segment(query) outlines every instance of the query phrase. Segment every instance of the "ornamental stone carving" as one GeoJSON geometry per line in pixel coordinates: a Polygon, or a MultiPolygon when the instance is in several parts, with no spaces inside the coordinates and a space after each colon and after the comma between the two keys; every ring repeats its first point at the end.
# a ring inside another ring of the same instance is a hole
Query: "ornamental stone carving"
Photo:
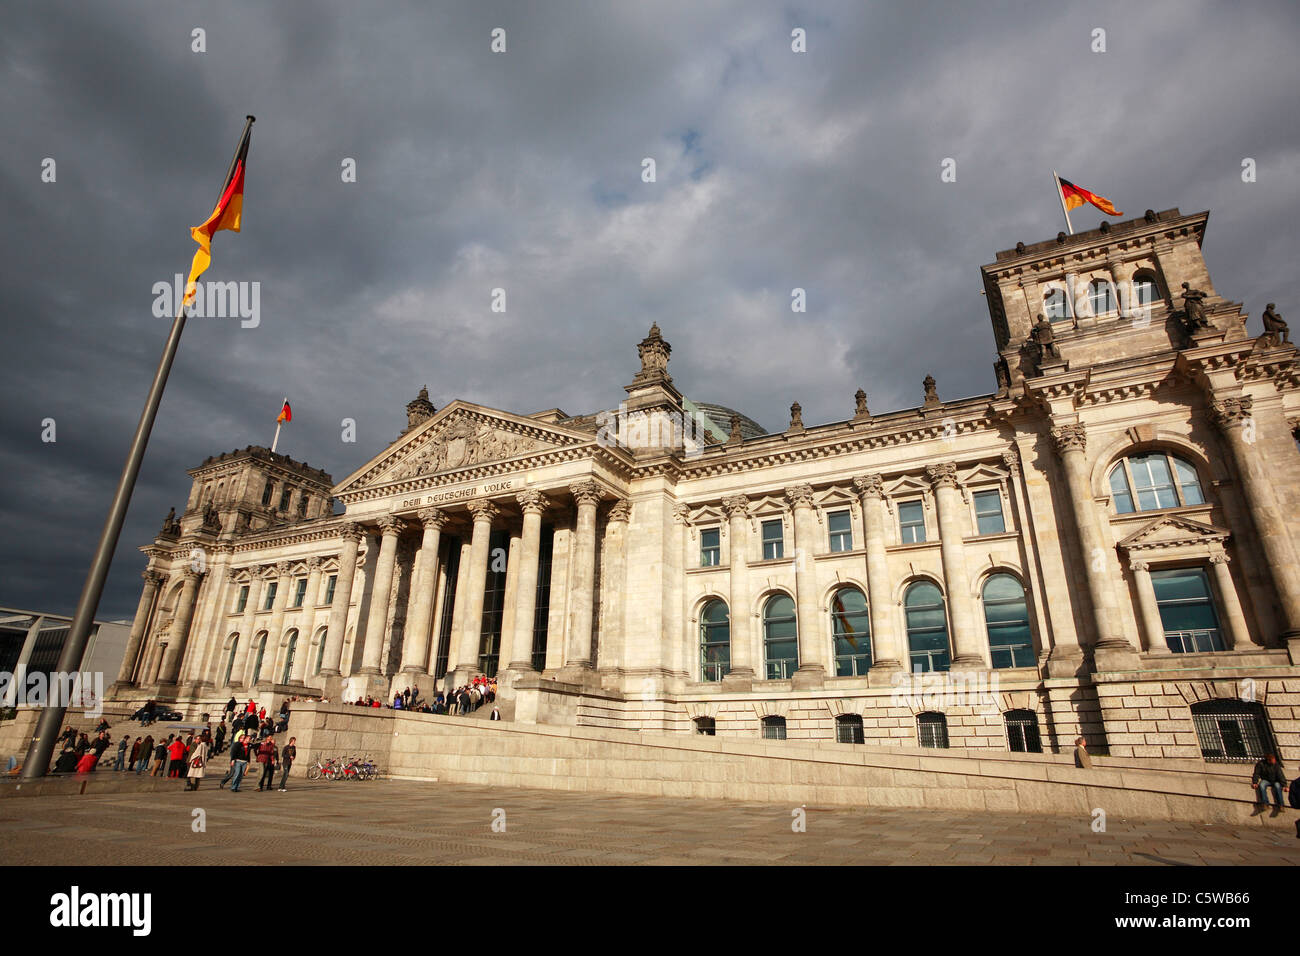
{"type": "Polygon", "coordinates": [[[750,503],[747,497],[743,495],[737,495],[724,498],[722,503],[729,516],[734,517],[748,518],[750,503]]]}
{"type": "Polygon", "coordinates": [[[1264,329],[1263,337],[1267,343],[1275,347],[1290,343],[1289,336],[1289,326],[1275,310],[1275,303],[1268,303],[1262,315],[1264,329]]]}
{"type": "Polygon", "coordinates": [[[1141,573],[1149,571],[1149,563],[1141,560],[1132,560],[1130,563],[1130,569],[1135,572],[1141,573]]]}
{"type": "Polygon", "coordinates": [[[657,323],[653,323],[647,336],[637,345],[642,367],[634,379],[635,386],[656,382],[671,383],[672,379],[666,371],[672,347],[662,336],[657,323]]]}
{"type": "Polygon", "coordinates": [[[592,505],[598,504],[601,498],[601,492],[599,486],[592,480],[571,483],[568,490],[579,505],[587,504],[592,505]]]}
{"type": "Polygon", "coordinates": [[[350,521],[344,523],[339,530],[340,537],[346,540],[357,542],[361,540],[365,535],[364,530],[360,524],[350,521]]]}
{"type": "Polygon", "coordinates": [[[1086,450],[1086,434],[1084,425],[1079,423],[1053,427],[1051,431],[1051,436],[1054,442],[1057,453],[1062,456],[1069,452],[1076,451],[1083,454],[1086,450]]]}
{"type": "Polygon", "coordinates": [[[688,524],[690,508],[684,503],[677,503],[673,509],[673,514],[675,522],[682,524],[688,524]]]}
{"type": "Polygon", "coordinates": [[[926,477],[932,486],[936,488],[945,487],[957,487],[957,471],[955,463],[947,462],[928,465],[925,470],[926,477]]]}
{"type": "Polygon", "coordinates": [[[474,523],[485,522],[491,522],[499,517],[500,511],[493,503],[485,499],[477,499],[467,503],[467,508],[473,516],[474,523]]]}
{"type": "Polygon", "coordinates": [[[436,428],[415,453],[394,467],[389,476],[394,479],[407,478],[465,467],[489,461],[505,459],[551,447],[541,441],[462,416],[451,419],[436,428]]]}
{"type": "Polygon", "coordinates": [[[1217,552],[1210,555],[1208,561],[1213,565],[1227,565],[1230,559],[1226,553],[1221,552],[1217,552]]]}
{"type": "Polygon", "coordinates": [[[377,522],[383,536],[396,536],[402,533],[406,528],[406,522],[397,517],[389,515],[382,518],[377,522]]]}
{"type": "Polygon", "coordinates": [[[293,564],[287,560],[276,561],[274,566],[277,573],[282,576],[288,575],[290,572],[293,564]]]}
{"type": "Polygon", "coordinates": [[[141,572],[141,576],[146,586],[151,586],[156,587],[160,586],[165,579],[164,574],[152,569],[147,569],[141,572]]]}
{"type": "Polygon", "coordinates": [[[813,504],[813,490],[811,486],[807,484],[799,484],[786,489],[785,494],[786,497],[793,507],[799,507],[804,506],[811,507],[813,504]]]}
{"type": "Polygon", "coordinates": [[[619,499],[610,508],[607,519],[610,522],[628,522],[630,518],[631,504],[627,499],[619,499]]]}
{"type": "Polygon", "coordinates": [[[855,392],[855,418],[862,418],[869,417],[870,413],[867,404],[867,396],[864,390],[860,388],[855,392]]]}
{"type": "Polygon", "coordinates": [[[1002,453],[1002,459],[1005,467],[1010,475],[1014,477],[1020,475],[1020,457],[1018,451],[1011,449],[1002,453]]]}
{"type": "Polygon", "coordinates": [[[1210,411],[1212,420],[1217,427],[1226,432],[1239,426],[1251,417],[1253,399],[1249,395],[1231,398],[1220,399],[1212,402],[1210,411]]]}
{"type": "Polygon", "coordinates": [[[798,430],[803,428],[801,404],[796,401],[790,407],[790,429],[794,430],[798,430]]]}
{"type": "Polygon", "coordinates": [[[743,437],[741,430],[740,418],[738,414],[732,414],[730,422],[730,430],[728,438],[726,442],[727,445],[742,443],[743,437]]]}
{"type": "Polygon", "coordinates": [[[417,515],[422,525],[425,529],[435,528],[440,529],[444,527],[448,520],[448,514],[441,509],[435,507],[431,507],[420,510],[417,515]]]}
{"type": "Polygon", "coordinates": [[[526,489],[516,494],[516,500],[524,514],[543,514],[549,505],[549,501],[543,493],[535,489],[526,489]]]}
{"type": "Polygon", "coordinates": [[[884,496],[883,481],[880,475],[874,474],[854,478],[853,483],[862,497],[867,498],[882,499],[884,496]]]}
{"type": "Polygon", "coordinates": [[[315,570],[321,567],[323,560],[320,556],[311,556],[307,558],[305,563],[309,571],[315,570]]]}

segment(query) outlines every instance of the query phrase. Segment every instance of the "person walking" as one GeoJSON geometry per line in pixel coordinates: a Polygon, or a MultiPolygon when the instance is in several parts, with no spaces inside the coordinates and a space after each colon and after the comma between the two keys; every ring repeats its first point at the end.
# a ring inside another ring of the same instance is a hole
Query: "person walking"
{"type": "Polygon", "coordinates": [[[219,789],[223,789],[228,779],[232,783],[231,792],[239,792],[244,773],[248,762],[248,751],[242,736],[235,739],[231,747],[231,765],[228,773],[219,784],[219,789]]]}
{"type": "Polygon", "coordinates": [[[192,790],[197,791],[203,777],[208,755],[208,745],[205,739],[200,738],[195,744],[188,758],[188,764],[186,790],[192,790]]]}
{"type": "Polygon", "coordinates": [[[140,744],[139,758],[136,767],[136,775],[143,774],[149,765],[154,753],[154,741],[152,735],[148,734],[140,744]]]}
{"type": "Polygon", "coordinates": [[[129,736],[124,735],[119,742],[115,764],[113,770],[119,772],[125,769],[127,750],[130,743],[129,736]]]}
{"type": "Polygon", "coordinates": [[[131,748],[129,758],[128,771],[136,771],[141,747],[141,738],[137,736],[131,748]]]}
{"type": "Polygon", "coordinates": [[[286,792],[286,784],[292,764],[296,758],[296,737],[291,737],[286,745],[281,751],[281,759],[282,771],[279,789],[280,792],[286,792]]]}
{"type": "Polygon", "coordinates": [[[232,718],[237,707],[237,703],[235,698],[233,695],[227,702],[223,711],[223,722],[229,721],[232,718]]]}
{"type": "Polygon", "coordinates": [[[272,737],[266,737],[257,749],[256,759],[262,766],[262,774],[258,788],[259,792],[265,790],[269,791],[272,787],[274,778],[274,768],[278,751],[272,737]]]}

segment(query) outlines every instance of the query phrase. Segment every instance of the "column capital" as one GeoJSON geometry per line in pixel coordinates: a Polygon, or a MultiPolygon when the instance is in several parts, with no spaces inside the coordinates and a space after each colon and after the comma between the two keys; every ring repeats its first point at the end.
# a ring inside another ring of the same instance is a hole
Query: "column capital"
{"type": "Polygon", "coordinates": [[[1211,554],[1208,559],[1210,564],[1215,565],[1227,565],[1230,560],[1229,556],[1224,552],[1219,551],[1211,554]]]}
{"type": "Polygon", "coordinates": [[[879,474],[870,474],[870,475],[855,477],[853,482],[861,497],[880,499],[884,498],[883,481],[879,474]]]}
{"type": "Polygon", "coordinates": [[[165,579],[165,575],[158,571],[153,569],[145,569],[141,575],[146,587],[159,587],[165,579]]]}
{"type": "Polygon", "coordinates": [[[429,507],[419,511],[417,515],[424,529],[436,528],[440,530],[445,526],[449,519],[448,513],[437,507],[429,507]]]}
{"type": "Polygon", "coordinates": [[[231,582],[235,582],[240,574],[242,573],[243,569],[232,567],[226,569],[226,579],[231,582]]]}
{"type": "Polygon", "coordinates": [[[319,556],[312,555],[306,559],[305,563],[309,571],[314,571],[319,569],[323,563],[323,559],[319,556]]]}
{"type": "Polygon", "coordinates": [[[467,507],[473,516],[474,523],[486,522],[490,523],[500,515],[500,510],[491,502],[485,499],[476,499],[467,503],[467,507]]]}
{"type": "Polygon", "coordinates": [[[1057,454],[1063,457],[1067,452],[1076,451],[1082,453],[1086,452],[1086,431],[1083,423],[1076,423],[1052,427],[1051,434],[1057,454]]]}
{"type": "Polygon", "coordinates": [[[679,502],[673,507],[673,516],[676,523],[684,525],[689,523],[689,515],[690,509],[687,504],[679,502]]]}
{"type": "Polygon", "coordinates": [[[627,499],[618,499],[612,506],[608,514],[608,521],[613,522],[628,522],[630,518],[631,504],[627,499]]]}
{"type": "Polygon", "coordinates": [[[1250,418],[1252,413],[1253,401],[1252,397],[1244,395],[1236,397],[1218,399],[1212,400],[1210,414],[1213,422],[1221,431],[1228,432],[1232,429],[1240,426],[1242,422],[1250,418]]]}
{"type": "Polygon", "coordinates": [[[348,521],[343,524],[339,530],[340,537],[355,542],[359,541],[365,536],[365,532],[362,526],[358,522],[348,521]]]}
{"type": "Polygon", "coordinates": [[[955,488],[957,484],[957,470],[954,462],[943,462],[929,465],[925,469],[926,478],[934,488],[947,487],[955,488]]]}
{"type": "Polygon", "coordinates": [[[537,489],[526,489],[516,494],[516,500],[524,514],[543,514],[550,504],[546,496],[537,489]]]}
{"type": "Polygon", "coordinates": [[[407,523],[402,519],[388,514],[377,522],[383,536],[387,537],[391,536],[395,537],[405,530],[407,523]]]}
{"type": "Polygon", "coordinates": [[[285,576],[289,574],[293,564],[287,560],[281,560],[274,563],[275,569],[280,576],[285,576]]]}
{"type": "Polygon", "coordinates": [[[595,505],[601,500],[601,494],[599,486],[592,480],[573,482],[569,487],[570,492],[579,505],[595,505]]]}
{"type": "Polygon", "coordinates": [[[1130,561],[1130,568],[1132,571],[1142,573],[1149,572],[1150,566],[1147,561],[1139,559],[1134,559],[1130,561]]]}
{"type": "Polygon", "coordinates": [[[1005,467],[1011,476],[1018,476],[1020,473],[1020,456],[1018,451],[1014,449],[1010,449],[1002,453],[1001,457],[1005,467]]]}
{"type": "Polygon", "coordinates": [[[789,487],[785,489],[785,496],[790,503],[792,507],[812,507],[813,503],[813,490],[810,484],[803,483],[789,487]]]}
{"type": "Polygon", "coordinates": [[[746,495],[733,495],[723,499],[722,503],[724,508],[728,513],[731,518],[740,518],[745,519],[750,516],[749,510],[750,502],[746,495]]]}
{"type": "Polygon", "coordinates": [[[192,582],[197,584],[206,573],[191,567],[186,567],[181,573],[183,579],[186,584],[192,582]]]}

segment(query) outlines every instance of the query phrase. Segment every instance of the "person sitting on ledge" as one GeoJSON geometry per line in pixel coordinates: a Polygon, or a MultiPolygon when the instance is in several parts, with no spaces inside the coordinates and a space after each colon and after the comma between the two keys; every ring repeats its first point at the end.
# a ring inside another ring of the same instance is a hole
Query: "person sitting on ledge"
{"type": "Polygon", "coordinates": [[[1251,782],[1252,788],[1256,790],[1259,804],[1263,806],[1269,803],[1267,796],[1271,791],[1273,797],[1274,811],[1275,815],[1283,805],[1283,792],[1287,782],[1276,756],[1270,753],[1255,764],[1251,782]]]}

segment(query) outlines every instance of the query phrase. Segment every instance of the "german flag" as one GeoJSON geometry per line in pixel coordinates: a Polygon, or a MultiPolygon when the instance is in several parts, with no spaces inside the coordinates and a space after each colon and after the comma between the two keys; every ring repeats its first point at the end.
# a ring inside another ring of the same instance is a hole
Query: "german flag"
{"type": "Polygon", "coordinates": [[[292,418],[291,406],[286,398],[283,404],[282,408],[276,420],[277,424],[285,422],[291,422],[292,418]]]}
{"type": "Polygon", "coordinates": [[[200,225],[192,228],[191,233],[199,248],[194,255],[185,293],[185,305],[192,302],[197,289],[197,281],[210,265],[212,236],[220,230],[240,231],[246,162],[251,134],[251,122],[246,128],[227,179],[222,189],[220,198],[208,219],[200,225]]]}
{"type": "Polygon", "coordinates": [[[1095,194],[1064,179],[1058,177],[1063,200],[1067,210],[1077,208],[1089,203],[1110,216],[1119,216],[1123,213],[1116,210],[1110,200],[1095,194]]]}

